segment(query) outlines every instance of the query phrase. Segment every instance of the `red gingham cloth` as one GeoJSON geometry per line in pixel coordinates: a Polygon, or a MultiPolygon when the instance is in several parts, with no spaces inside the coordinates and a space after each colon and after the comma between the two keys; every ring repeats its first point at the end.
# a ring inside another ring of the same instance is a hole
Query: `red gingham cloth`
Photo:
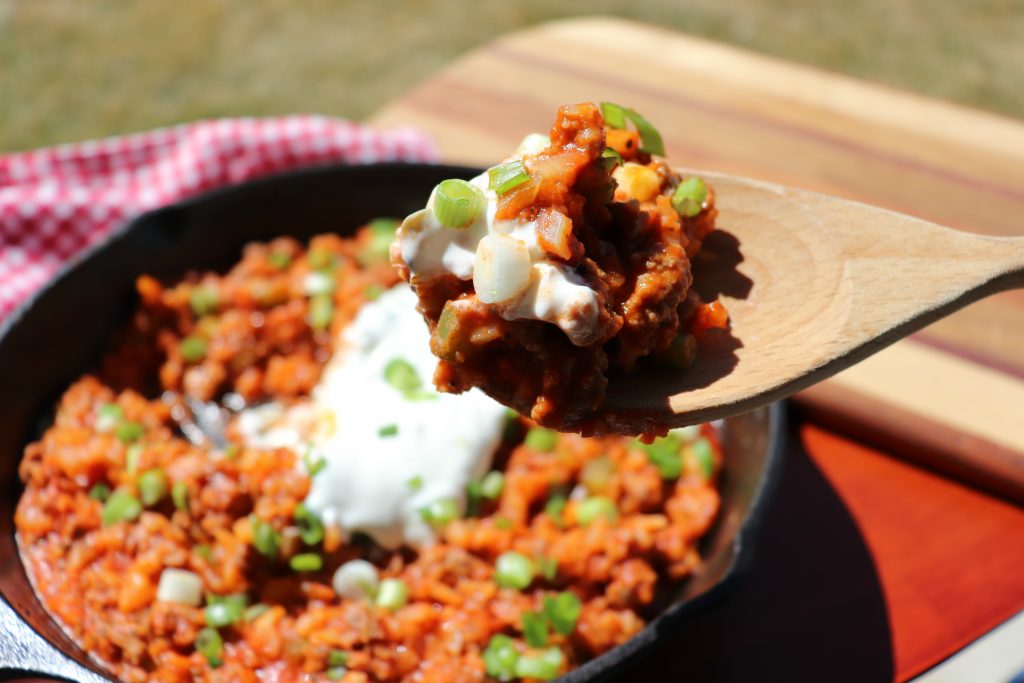
{"type": "Polygon", "coordinates": [[[342,120],[318,116],[298,115],[263,119],[227,119],[198,122],[131,135],[0,156],[0,321],[55,273],[64,262],[132,216],[206,190],[304,166],[336,162],[356,164],[390,160],[435,161],[438,151],[427,137],[411,129],[378,131],[342,120]]]}

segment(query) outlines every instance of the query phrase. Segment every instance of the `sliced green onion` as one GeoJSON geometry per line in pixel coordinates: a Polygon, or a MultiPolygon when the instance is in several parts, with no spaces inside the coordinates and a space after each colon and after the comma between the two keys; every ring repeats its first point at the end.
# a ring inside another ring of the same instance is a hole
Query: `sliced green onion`
{"type": "Polygon", "coordinates": [[[312,297],[309,302],[309,323],[312,328],[316,330],[325,330],[330,326],[334,313],[334,304],[332,295],[328,294],[319,294],[312,297]]]}
{"type": "Polygon", "coordinates": [[[700,438],[691,445],[691,452],[705,480],[709,480],[712,477],[714,469],[714,455],[713,448],[710,441],[706,438],[700,438]]]}
{"type": "Polygon", "coordinates": [[[270,523],[251,515],[250,519],[253,535],[252,542],[257,551],[269,558],[276,558],[281,542],[281,534],[270,523]]]}
{"type": "Polygon", "coordinates": [[[683,217],[694,217],[700,213],[707,198],[708,191],[705,182],[699,177],[693,176],[680,183],[676,188],[671,198],[672,207],[683,217]]]}
{"type": "Polygon", "coordinates": [[[215,288],[208,286],[199,286],[192,288],[189,294],[189,303],[192,310],[197,317],[201,317],[207,315],[216,311],[219,305],[219,295],[215,288]]]}
{"type": "Polygon", "coordinates": [[[289,565],[294,571],[305,572],[312,572],[322,570],[323,562],[321,556],[315,553],[301,553],[290,558],[289,565]]]}
{"type": "Polygon", "coordinates": [[[584,465],[580,472],[580,481],[590,494],[599,494],[606,491],[616,470],[615,465],[611,459],[607,456],[600,456],[589,461],[584,465]]]}
{"type": "Polygon", "coordinates": [[[537,648],[546,647],[549,641],[548,632],[548,625],[546,616],[540,612],[524,612],[522,615],[522,629],[526,643],[531,647],[537,648]]]}
{"type": "Polygon", "coordinates": [[[385,291],[385,288],[375,283],[371,283],[364,288],[364,297],[369,301],[374,301],[379,298],[381,294],[385,291]]]}
{"type": "Polygon", "coordinates": [[[139,422],[133,421],[127,421],[121,423],[116,429],[117,438],[123,443],[128,444],[138,440],[144,435],[145,431],[144,427],[139,422]]]}
{"type": "Polygon", "coordinates": [[[517,552],[509,551],[498,556],[495,566],[495,581],[500,587],[521,590],[526,588],[532,583],[534,576],[534,567],[529,558],[517,552]]]}
{"type": "Polygon", "coordinates": [[[557,494],[550,497],[545,506],[544,513],[558,526],[564,526],[563,513],[567,503],[567,499],[565,495],[561,494],[557,494]]]}
{"type": "Polygon", "coordinates": [[[314,453],[312,445],[310,444],[303,456],[303,462],[310,477],[316,476],[318,474],[326,467],[327,463],[325,457],[314,457],[314,453]]]}
{"type": "Polygon", "coordinates": [[[512,528],[513,524],[512,520],[504,516],[500,516],[496,517],[494,521],[495,525],[498,529],[507,530],[512,528]]]}
{"type": "Polygon", "coordinates": [[[618,517],[618,510],[614,502],[608,498],[603,496],[594,496],[585,499],[579,503],[576,513],[577,522],[582,526],[587,526],[599,517],[603,517],[612,522],[616,521],[618,517]]]}
{"type": "Polygon", "coordinates": [[[532,678],[542,680],[550,680],[556,677],[564,664],[564,655],[558,647],[551,647],[538,654],[526,654],[519,657],[515,665],[515,675],[521,678],[532,678]]]}
{"type": "Polygon", "coordinates": [[[241,450],[241,446],[237,444],[229,444],[224,450],[223,454],[226,459],[230,460],[234,460],[239,454],[241,450]]]}
{"type": "Polygon", "coordinates": [[[398,433],[398,425],[391,423],[393,424],[384,425],[378,429],[378,436],[382,438],[386,438],[396,436],[398,433]]]}
{"type": "Polygon", "coordinates": [[[388,578],[381,581],[377,591],[376,604],[391,611],[395,611],[406,605],[408,601],[408,588],[403,580],[395,578],[388,578]]]}
{"type": "Polygon", "coordinates": [[[179,510],[188,510],[188,503],[189,489],[187,483],[183,481],[176,481],[171,488],[171,495],[175,508],[179,510]]]}
{"type": "Polygon", "coordinates": [[[608,102],[601,102],[600,107],[605,125],[612,128],[621,129],[626,127],[626,110],[619,105],[608,102]]]}
{"type": "Polygon", "coordinates": [[[428,389],[418,388],[403,392],[403,395],[406,400],[414,402],[423,401],[437,400],[439,397],[437,393],[428,389]]]}
{"type": "Polygon", "coordinates": [[[207,349],[207,344],[201,337],[195,336],[190,336],[185,338],[180,342],[179,347],[180,354],[187,363],[192,364],[198,363],[205,357],[207,349]]]}
{"type": "Polygon", "coordinates": [[[208,603],[204,610],[204,618],[207,625],[214,628],[219,628],[242,622],[245,615],[245,609],[248,601],[245,595],[238,594],[223,596],[210,595],[206,598],[208,603]]]}
{"type": "Polygon", "coordinates": [[[388,362],[383,371],[384,379],[392,386],[399,391],[406,393],[419,388],[422,384],[421,380],[414,366],[406,360],[402,358],[395,358],[388,362]]]}
{"type": "Polygon", "coordinates": [[[458,517],[460,513],[458,503],[452,499],[441,499],[434,502],[420,510],[421,517],[430,525],[437,528],[444,526],[458,517]]]}
{"type": "Polygon", "coordinates": [[[482,654],[482,658],[488,675],[500,681],[508,681],[516,676],[515,667],[520,655],[516,649],[514,639],[504,634],[497,634],[492,636],[482,654]]]}
{"type": "Polygon", "coordinates": [[[664,145],[661,135],[655,127],[637,112],[632,109],[626,109],[626,115],[636,128],[640,136],[641,150],[650,154],[661,156],[665,155],[664,145]]]}
{"type": "Polygon", "coordinates": [[[657,439],[650,444],[643,444],[639,441],[635,442],[646,454],[650,462],[657,467],[663,479],[669,480],[676,479],[680,476],[682,470],[681,443],[677,435],[670,433],[666,436],[657,439]]]}
{"type": "Polygon", "coordinates": [[[324,536],[324,528],[322,522],[316,515],[311,512],[305,504],[301,502],[297,504],[293,513],[293,517],[300,531],[300,536],[303,542],[307,545],[315,545],[321,542],[324,536]]]}
{"type": "Polygon", "coordinates": [[[336,667],[331,667],[326,670],[325,674],[328,680],[335,681],[339,681],[343,679],[349,671],[345,666],[338,666],[336,667]]]}
{"type": "Polygon", "coordinates": [[[390,246],[394,239],[397,228],[400,222],[393,218],[379,218],[370,222],[367,226],[371,236],[367,245],[358,253],[357,258],[364,267],[379,263],[388,263],[390,246]]]}
{"type": "Polygon", "coordinates": [[[125,490],[116,490],[105,502],[101,515],[102,523],[106,526],[122,522],[133,521],[139,517],[143,509],[142,505],[135,496],[125,490]]]}
{"type": "Polygon", "coordinates": [[[329,273],[321,271],[312,271],[307,274],[303,280],[303,289],[306,295],[311,297],[319,295],[331,294],[336,290],[337,284],[333,276],[329,273]]]}
{"type": "Polygon", "coordinates": [[[443,226],[455,229],[464,229],[474,222],[486,206],[486,198],[482,190],[466,181],[459,179],[450,179],[442,181],[435,189],[432,210],[437,219],[443,226]]]}
{"type": "Polygon", "coordinates": [[[327,663],[331,667],[343,667],[348,665],[349,657],[349,653],[345,651],[337,649],[332,649],[329,653],[327,663]]]}
{"type": "Polygon", "coordinates": [[[568,635],[573,632],[582,610],[582,604],[579,598],[573,593],[565,590],[554,597],[544,596],[544,612],[556,632],[562,635],[568,635]]]}
{"type": "Polygon", "coordinates": [[[534,427],[528,431],[524,440],[524,444],[532,450],[539,452],[549,452],[553,450],[557,443],[557,432],[552,430],[539,427],[534,427]]]}
{"type": "Polygon", "coordinates": [[[139,463],[143,450],[142,445],[137,443],[132,445],[127,449],[125,459],[125,468],[128,473],[134,473],[137,471],[139,463]]]}
{"type": "Polygon", "coordinates": [[[206,561],[211,562],[213,557],[212,550],[210,546],[206,544],[201,544],[194,547],[193,550],[194,554],[206,561]]]}
{"type": "Polygon", "coordinates": [[[497,499],[501,494],[504,487],[505,479],[503,473],[499,471],[489,471],[479,483],[479,492],[482,497],[491,500],[497,499]]]}
{"type": "Polygon", "coordinates": [[[488,169],[489,189],[501,196],[524,183],[529,181],[530,177],[521,160],[514,160],[488,169]]]}
{"type": "Polygon", "coordinates": [[[408,480],[407,483],[408,486],[411,490],[416,491],[421,489],[423,485],[423,479],[421,475],[416,475],[408,480]]]}
{"type": "Polygon", "coordinates": [[[616,165],[620,165],[624,163],[623,157],[618,152],[612,148],[608,147],[601,153],[601,161],[607,171],[611,171],[616,165]]]}
{"type": "Polygon", "coordinates": [[[541,556],[543,557],[537,557],[534,562],[539,574],[548,581],[554,580],[557,576],[558,566],[557,562],[554,558],[541,556]]]}
{"type": "Polygon", "coordinates": [[[141,501],[145,507],[150,507],[161,501],[168,494],[168,485],[166,473],[160,468],[156,468],[145,471],[138,478],[137,484],[141,501]]]}
{"type": "Polygon", "coordinates": [[[284,251],[273,251],[268,256],[268,261],[277,270],[282,271],[288,268],[292,262],[292,258],[290,254],[284,251]]]}
{"type": "Polygon", "coordinates": [[[216,629],[211,627],[206,627],[198,631],[195,642],[195,647],[198,652],[204,656],[211,667],[216,668],[223,664],[223,641],[220,635],[216,629]]]}
{"type": "Polygon", "coordinates": [[[109,486],[103,483],[98,483],[91,487],[88,493],[88,498],[101,502],[105,502],[108,498],[110,494],[110,490],[109,486]]]}
{"type": "Polygon", "coordinates": [[[123,411],[119,405],[113,403],[109,403],[102,406],[98,409],[95,422],[96,431],[104,433],[113,431],[124,418],[123,411]]]}
{"type": "Polygon", "coordinates": [[[307,258],[310,268],[317,270],[332,270],[336,268],[338,264],[338,256],[334,253],[325,249],[311,249],[308,253],[307,258]]]}
{"type": "Polygon", "coordinates": [[[270,606],[264,603],[257,603],[248,607],[244,611],[243,618],[245,622],[250,622],[254,621],[271,609],[270,606]]]}

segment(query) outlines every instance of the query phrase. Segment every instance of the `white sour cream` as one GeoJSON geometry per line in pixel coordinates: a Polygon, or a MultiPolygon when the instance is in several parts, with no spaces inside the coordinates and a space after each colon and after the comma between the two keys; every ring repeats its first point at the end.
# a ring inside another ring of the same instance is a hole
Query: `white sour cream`
{"type": "Polygon", "coordinates": [[[555,324],[563,330],[573,343],[583,346],[592,343],[599,315],[599,306],[596,294],[571,267],[550,259],[539,245],[536,221],[496,219],[498,196],[488,188],[489,178],[486,172],[468,181],[484,192],[488,206],[469,227],[462,229],[447,228],[438,221],[432,209],[434,196],[430,197],[426,208],[406,218],[398,232],[402,257],[409,269],[414,284],[450,274],[462,280],[472,280],[477,246],[485,235],[504,235],[521,241],[527,248],[531,261],[530,282],[518,296],[493,306],[505,320],[532,319],[555,324]]]}
{"type": "Polygon", "coordinates": [[[452,499],[464,510],[466,486],[486,474],[504,427],[506,409],[476,389],[458,395],[435,393],[431,381],[436,362],[429,349],[429,333],[416,308],[416,296],[404,283],[391,289],[374,302],[366,304],[343,333],[334,356],[328,364],[309,404],[283,411],[280,407],[262,406],[243,411],[237,426],[250,444],[266,447],[291,447],[301,454],[311,443],[311,457],[324,459],[325,466],[314,478],[305,504],[326,523],[338,523],[346,534],[358,531],[368,534],[384,547],[430,544],[435,538],[434,531],[421,515],[421,510],[440,500],[452,499]],[[393,359],[403,359],[415,369],[422,384],[420,394],[411,398],[385,380],[385,368],[393,359]]]}

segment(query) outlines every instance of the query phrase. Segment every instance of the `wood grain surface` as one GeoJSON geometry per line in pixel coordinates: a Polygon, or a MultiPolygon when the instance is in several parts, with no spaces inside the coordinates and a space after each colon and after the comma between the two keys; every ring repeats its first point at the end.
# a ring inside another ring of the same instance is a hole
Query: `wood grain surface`
{"type": "MultiPolygon", "coordinates": [[[[434,135],[447,161],[487,165],[509,153],[525,133],[548,128],[559,103],[604,99],[632,105],[660,127],[672,163],[763,179],[869,203],[956,228],[987,235],[1024,235],[1024,123],[948,104],[765,57],[654,27],[606,17],[551,23],[508,36],[463,57],[375,115],[371,122],[383,125],[411,123],[434,135]]],[[[906,425],[900,436],[907,448],[923,451],[930,434],[914,426],[937,422],[983,442],[999,443],[1011,451],[1024,454],[1024,440],[1007,437],[1008,426],[1024,422],[1024,291],[1013,291],[989,297],[929,326],[911,341],[903,341],[828,381],[833,395],[847,397],[824,405],[833,411],[867,400],[881,411],[897,410],[926,418],[906,425]],[[1005,376],[1005,382],[989,382],[992,369],[1005,376]],[[951,371],[957,381],[941,381],[951,371]]]]}

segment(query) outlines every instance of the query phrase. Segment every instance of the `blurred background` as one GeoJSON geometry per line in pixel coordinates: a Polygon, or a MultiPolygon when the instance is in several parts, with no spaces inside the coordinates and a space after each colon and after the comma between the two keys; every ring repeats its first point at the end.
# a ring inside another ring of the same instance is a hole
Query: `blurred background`
{"type": "Polygon", "coordinates": [[[63,0],[0,0],[0,151],[10,151],[161,126],[206,117],[311,112],[360,119],[460,55],[501,34],[541,22],[585,13],[616,15],[665,26],[772,55],[1024,119],[1024,0],[592,0],[586,4],[569,0],[395,0],[372,2],[349,0],[110,0],[92,3],[63,0]]]}

